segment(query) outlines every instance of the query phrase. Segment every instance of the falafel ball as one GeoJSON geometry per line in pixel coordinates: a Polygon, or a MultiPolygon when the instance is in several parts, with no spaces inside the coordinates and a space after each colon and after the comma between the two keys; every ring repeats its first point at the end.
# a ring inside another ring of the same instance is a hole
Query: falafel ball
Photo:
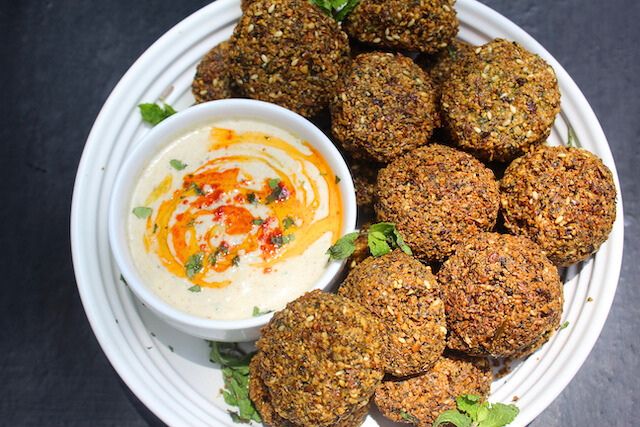
{"type": "Polygon", "coordinates": [[[441,355],[445,347],[446,325],[443,306],[437,281],[429,268],[397,248],[396,250],[379,258],[369,257],[355,266],[339,289],[339,294],[365,307],[381,320],[387,331],[387,337],[384,355],[387,373],[397,376],[413,375],[429,369],[441,355]]]}
{"type": "Polygon", "coordinates": [[[249,4],[233,33],[229,59],[229,70],[242,94],[248,97],[278,104],[310,118],[326,107],[334,94],[338,79],[347,72],[350,62],[348,38],[336,21],[305,0],[255,0],[249,4]]]}
{"type": "Polygon", "coordinates": [[[492,229],[496,223],[499,205],[499,190],[493,172],[472,156],[456,149],[436,144],[417,148],[397,159],[379,172],[377,182],[377,197],[375,208],[379,220],[393,222],[417,257],[429,261],[442,261],[453,252],[455,245],[473,235],[492,229]]]}
{"type": "Polygon", "coordinates": [[[331,105],[332,133],[342,144],[346,150],[352,153],[363,153],[373,160],[386,163],[405,152],[427,143],[434,129],[438,125],[435,102],[435,92],[429,77],[411,59],[400,54],[374,52],[359,55],[354,59],[351,71],[341,83],[331,105]]]}
{"type": "Polygon", "coordinates": [[[361,218],[363,216],[369,217],[373,216],[373,206],[375,198],[375,189],[378,170],[384,165],[373,162],[354,158],[347,161],[350,169],[354,184],[357,204],[361,218]]]}
{"type": "Polygon", "coordinates": [[[559,266],[567,266],[585,259],[597,251],[601,244],[607,239],[616,216],[616,189],[612,173],[599,158],[586,150],[575,148],[542,146],[536,150],[514,161],[507,169],[500,183],[502,211],[506,228],[512,233],[528,237],[539,245],[552,262],[559,266]]]}
{"type": "Polygon", "coordinates": [[[384,374],[381,356],[383,328],[377,318],[364,308],[343,297],[315,290],[300,297],[275,314],[269,323],[262,331],[262,337],[257,341],[258,355],[257,368],[253,369],[250,381],[262,381],[269,397],[268,402],[279,417],[293,424],[312,427],[333,425],[346,420],[367,404],[384,374]]]}
{"type": "Polygon", "coordinates": [[[476,47],[470,44],[460,40],[454,39],[447,47],[432,55],[420,54],[416,59],[416,63],[428,73],[436,87],[439,91],[441,85],[445,82],[454,71],[461,67],[465,67],[467,63],[475,58],[475,51],[476,47]]]}
{"type": "Polygon", "coordinates": [[[458,22],[454,6],[455,0],[425,0],[417,1],[395,0],[362,0],[346,18],[343,24],[346,32],[353,38],[359,41],[379,46],[429,53],[433,53],[447,46],[458,32],[458,22]]]}
{"type": "Polygon", "coordinates": [[[197,66],[196,73],[192,85],[192,93],[197,103],[221,99],[225,99],[233,97],[233,93],[232,80],[229,73],[228,64],[228,58],[230,47],[229,41],[224,41],[211,49],[203,58],[197,66]]]}
{"type": "Polygon", "coordinates": [[[377,388],[374,398],[374,402],[382,414],[389,419],[396,422],[409,422],[421,427],[430,427],[439,415],[444,412],[456,408],[456,397],[465,394],[474,394],[484,398],[488,396],[492,380],[492,374],[487,360],[442,356],[430,370],[421,375],[405,379],[397,379],[385,381],[377,388]]]}
{"type": "MultiPolygon", "coordinates": [[[[302,427],[301,425],[295,424],[283,418],[276,412],[271,403],[271,397],[267,388],[261,378],[261,355],[257,354],[253,358],[250,364],[250,369],[251,375],[249,383],[249,392],[250,398],[261,416],[263,424],[273,427],[302,427]]],[[[370,404],[367,404],[354,411],[337,423],[334,427],[356,427],[362,424],[368,413],[370,404]]]]}
{"type": "Polygon", "coordinates": [[[460,244],[453,255],[445,261],[438,275],[445,307],[449,332],[448,347],[471,355],[501,357],[524,356],[529,354],[546,341],[552,331],[559,325],[563,302],[563,291],[557,269],[544,254],[538,245],[525,237],[494,233],[481,233],[460,244]]]}
{"type": "Polygon", "coordinates": [[[458,146],[483,160],[507,162],[523,154],[531,148],[544,142],[549,135],[556,116],[560,110],[560,93],[554,69],[537,55],[526,50],[517,43],[500,39],[496,39],[476,49],[475,58],[452,74],[442,87],[442,109],[446,124],[458,146]]]}

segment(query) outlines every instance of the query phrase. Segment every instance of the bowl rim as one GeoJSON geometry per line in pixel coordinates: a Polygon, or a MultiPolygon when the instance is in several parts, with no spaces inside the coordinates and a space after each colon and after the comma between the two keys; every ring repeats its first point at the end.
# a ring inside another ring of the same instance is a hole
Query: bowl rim
{"type": "MultiPolygon", "coordinates": [[[[342,235],[355,230],[357,213],[354,186],[351,173],[343,156],[327,136],[309,120],[294,112],[278,105],[258,100],[234,98],[207,102],[189,107],[167,118],[155,126],[137,142],[117,172],[108,207],[108,234],[111,252],[128,286],[139,299],[163,317],[183,326],[185,333],[194,328],[192,335],[202,336],[199,330],[236,331],[258,327],[266,324],[273,317],[273,312],[242,319],[209,319],[191,314],[168,303],[147,286],[134,264],[128,242],[127,212],[130,206],[132,194],[143,172],[157,155],[177,138],[210,122],[226,119],[246,119],[267,122],[302,139],[317,149],[329,164],[334,173],[341,178],[338,184],[341,195],[341,214],[343,218],[342,235]]],[[[338,261],[328,261],[328,266],[310,290],[318,289],[326,290],[341,272],[346,260],[338,261]]]]}

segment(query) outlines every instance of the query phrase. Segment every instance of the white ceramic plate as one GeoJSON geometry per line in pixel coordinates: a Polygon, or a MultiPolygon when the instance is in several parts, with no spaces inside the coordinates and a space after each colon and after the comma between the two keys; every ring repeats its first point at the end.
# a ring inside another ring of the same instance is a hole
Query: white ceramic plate
{"type": "MultiPolygon", "coordinates": [[[[107,205],[116,174],[123,160],[149,128],[141,122],[136,105],[154,101],[172,89],[166,99],[179,110],[192,104],[190,85],[197,63],[210,47],[228,38],[240,14],[239,0],[218,0],[182,21],[151,46],[134,64],[114,89],[101,111],[88,138],[77,174],[72,205],[71,232],[73,259],[79,291],[89,320],[100,344],[115,369],[140,400],[168,425],[232,425],[219,391],[222,384],[221,374],[208,360],[208,349],[204,341],[184,335],[166,325],[138,303],[119,277],[110,253],[107,234],[107,205]]],[[[544,410],[569,382],[587,357],[604,324],[616,290],[622,257],[623,237],[622,201],[618,198],[617,217],[610,238],[590,260],[566,271],[564,319],[569,321],[569,326],[557,334],[542,348],[523,363],[515,367],[511,374],[494,382],[490,400],[508,403],[517,395],[521,412],[513,426],[525,426],[544,410]]],[[[545,58],[556,70],[562,94],[562,111],[555,124],[550,140],[553,145],[566,141],[568,123],[573,127],[583,147],[597,154],[613,172],[620,193],[615,167],[608,144],[596,117],[581,92],[566,72],[546,50],[516,25],[489,8],[473,0],[459,0],[456,6],[461,23],[459,38],[479,45],[497,36],[515,40],[545,58]]],[[[365,426],[392,425],[375,414],[367,419],[365,426]]]]}

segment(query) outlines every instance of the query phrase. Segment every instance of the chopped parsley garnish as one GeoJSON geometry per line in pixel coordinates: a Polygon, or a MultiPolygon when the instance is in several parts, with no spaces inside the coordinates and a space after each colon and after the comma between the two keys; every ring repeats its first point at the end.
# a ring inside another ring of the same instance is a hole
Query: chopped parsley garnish
{"type": "Polygon", "coordinates": [[[148,217],[152,214],[152,208],[139,206],[133,209],[132,211],[135,216],[140,219],[144,219],[148,217]]]}
{"type": "Polygon", "coordinates": [[[262,311],[256,306],[253,307],[252,316],[255,317],[267,314],[272,312],[274,310],[266,310],[262,311]]]}
{"type": "Polygon", "coordinates": [[[289,191],[283,186],[279,178],[268,179],[268,185],[272,192],[267,196],[266,201],[267,204],[272,203],[276,201],[281,201],[287,199],[289,195],[289,191]]]}
{"type": "Polygon", "coordinates": [[[260,218],[255,218],[257,219],[253,219],[252,223],[255,225],[262,225],[264,222],[264,220],[260,218]]]}
{"type": "Polygon", "coordinates": [[[158,227],[157,223],[154,223],[153,230],[151,231],[155,234],[157,231],[158,227]]]}
{"type": "Polygon", "coordinates": [[[208,342],[211,348],[209,357],[211,362],[219,364],[222,369],[224,384],[224,388],[222,391],[224,402],[231,406],[237,407],[238,411],[228,411],[233,421],[238,422],[247,423],[252,421],[261,422],[261,418],[254,406],[249,397],[249,362],[255,353],[247,353],[241,350],[236,343],[208,342]]]}
{"type": "Polygon", "coordinates": [[[283,219],[283,227],[285,230],[289,228],[294,225],[295,225],[295,220],[289,216],[288,216],[283,219]]]}
{"type": "Polygon", "coordinates": [[[185,169],[187,165],[179,160],[175,159],[171,159],[169,163],[170,163],[171,167],[179,171],[185,169]]]}
{"type": "Polygon", "coordinates": [[[192,182],[190,186],[194,191],[197,195],[204,195],[204,191],[194,182],[192,182]]]}
{"type": "MultiPolygon", "coordinates": [[[[373,224],[369,229],[367,233],[367,241],[369,250],[372,256],[377,257],[384,255],[390,252],[395,248],[399,248],[408,255],[412,255],[412,251],[405,242],[393,223],[382,222],[382,223],[373,224]]],[[[355,242],[361,232],[354,232],[344,236],[331,246],[327,252],[331,260],[339,260],[347,258],[352,255],[355,250],[355,242]]]]}
{"type": "Polygon", "coordinates": [[[164,103],[163,107],[155,103],[144,103],[138,105],[140,110],[143,121],[154,126],[156,125],[177,112],[173,107],[168,104],[164,103]]]}
{"type": "Polygon", "coordinates": [[[502,427],[507,425],[513,421],[519,413],[519,409],[514,404],[509,404],[482,402],[480,396],[469,394],[456,397],[457,409],[449,410],[442,413],[433,423],[433,427],[437,427],[451,425],[458,427],[502,427]]]}
{"type": "Polygon", "coordinates": [[[341,180],[341,178],[340,177],[336,175],[335,178],[335,183],[338,184],[341,180]]]}
{"type": "Polygon", "coordinates": [[[279,248],[289,243],[294,240],[295,240],[295,235],[293,234],[290,234],[286,235],[277,235],[273,236],[270,238],[270,242],[275,246],[279,248]]]}
{"type": "Polygon", "coordinates": [[[250,193],[245,197],[247,197],[247,201],[252,204],[257,204],[258,202],[258,201],[257,197],[255,193],[250,193]]]}
{"type": "Polygon", "coordinates": [[[198,273],[202,270],[203,266],[203,253],[195,253],[188,258],[185,264],[185,272],[188,278],[191,279],[198,273]]]}
{"type": "Polygon", "coordinates": [[[356,7],[360,0],[310,0],[312,4],[314,4],[320,8],[323,12],[334,19],[339,22],[345,19],[346,16],[356,7]]]}
{"type": "Polygon", "coordinates": [[[188,288],[189,291],[197,293],[197,292],[201,292],[201,286],[197,285],[195,285],[188,288]]]}
{"type": "Polygon", "coordinates": [[[209,262],[211,265],[215,265],[220,255],[227,255],[229,251],[229,248],[227,244],[223,242],[218,248],[216,248],[215,252],[209,255],[209,262]]]}
{"type": "Polygon", "coordinates": [[[238,266],[240,263],[240,257],[239,255],[235,255],[232,260],[232,264],[235,266],[238,266]]]}

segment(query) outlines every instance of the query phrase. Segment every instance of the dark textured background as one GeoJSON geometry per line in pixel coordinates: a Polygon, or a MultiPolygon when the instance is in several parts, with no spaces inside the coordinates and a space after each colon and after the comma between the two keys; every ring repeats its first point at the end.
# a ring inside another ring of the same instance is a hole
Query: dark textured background
{"type": "MultiPolygon", "coordinates": [[[[103,102],[128,67],[158,37],[183,18],[208,3],[204,0],[30,1],[0,0],[0,131],[1,247],[0,267],[4,277],[0,291],[0,425],[48,425],[136,426],[160,424],[123,385],[96,342],[82,309],[74,281],[69,242],[69,215],[74,175],[87,134],[103,102]]],[[[640,195],[637,166],[640,162],[640,92],[637,86],[640,73],[640,3],[636,0],[483,0],[524,28],[553,54],[574,78],[595,110],[608,137],[621,178],[625,211],[625,248],[623,270],[613,308],[599,340],[584,366],[557,400],[531,426],[618,426],[638,425],[637,409],[640,393],[639,319],[640,310],[638,222],[640,195]]]]}

